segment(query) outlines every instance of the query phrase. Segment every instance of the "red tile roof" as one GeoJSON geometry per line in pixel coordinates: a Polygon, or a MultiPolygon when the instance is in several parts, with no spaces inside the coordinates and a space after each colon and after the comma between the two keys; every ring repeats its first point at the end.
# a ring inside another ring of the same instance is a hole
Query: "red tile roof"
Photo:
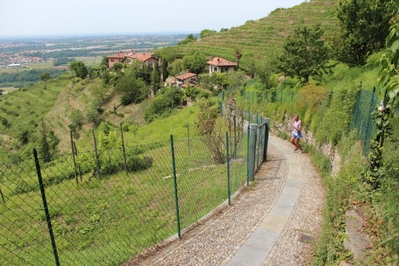
{"type": "Polygon", "coordinates": [[[237,66],[237,63],[229,61],[229,60],[223,58],[217,57],[213,57],[206,63],[208,64],[216,66],[237,66]]]}
{"type": "Polygon", "coordinates": [[[137,53],[133,50],[132,49],[129,53],[119,52],[115,54],[109,56],[106,58],[113,59],[124,59],[129,58],[135,60],[133,59],[137,59],[143,62],[144,62],[152,58],[156,59],[154,55],[155,55],[155,53],[149,52],[141,52],[137,53]]]}
{"type": "Polygon", "coordinates": [[[198,74],[187,72],[189,73],[185,73],[178,76],[176,76],[176,79],[184,80],[187,79],[194,77],[198,76],[196,75],[198,74]]]}

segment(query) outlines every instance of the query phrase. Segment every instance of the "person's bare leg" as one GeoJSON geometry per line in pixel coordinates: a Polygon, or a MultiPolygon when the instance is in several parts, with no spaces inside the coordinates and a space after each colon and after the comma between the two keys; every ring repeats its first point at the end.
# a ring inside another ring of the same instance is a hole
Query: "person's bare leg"
{"type": "Polygon", "coordinates": [[[298,149],[299,147],[299,150],[303,152],[303,149],[301,145],[299,144],[300,138],[296,138],[295,141],[295,145],[298,149]]]}
{"type": "Polygon", "coordinates": [[[297,139],[293,136],[292,136],[290,141],[295,147],[295,151],[299,149],[301,148],[299,147],[298,146],[296,140],[297,139]]]}

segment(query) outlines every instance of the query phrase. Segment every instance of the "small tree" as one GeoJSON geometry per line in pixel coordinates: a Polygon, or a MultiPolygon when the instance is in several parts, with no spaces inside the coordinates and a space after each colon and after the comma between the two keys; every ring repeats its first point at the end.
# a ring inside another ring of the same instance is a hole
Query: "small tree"
{"type": "Polygon", "coordinates": [[[189,34],[186,38],[186,39],[179,42],[178,41],[178,45],[186,45],[187,43],[196,41],[197,39],[193,34],[189,34]]]}
{"type": "Polygon", "coordinates": [[[222,134],[217,131],[217,124],[218,110],[217,106],[212,106],[209,100],[202,102],[201,111],[198,115],[195,125],[197,131],[200,136],[204,136],[201,139],[211,153],[212,159],[215,163],[221,164],[225,163],[225,144],[223,140],[222,134]]]}
{"type": "Polygon", "coordinates": [[[69,64],[69,68],[75,73],[76,77],[78,77],[82,79],[84,79],[86,78],[88,74],[88,70],[84,63],[81,61],[74,61],[69,64]]]}
{"type": "Polygon", "coordinates": [[[49,72],[47,72],[43,73],[40,77],[40,80],[46,82],[50,79],[51,79],[51,76],[49,72]]]}

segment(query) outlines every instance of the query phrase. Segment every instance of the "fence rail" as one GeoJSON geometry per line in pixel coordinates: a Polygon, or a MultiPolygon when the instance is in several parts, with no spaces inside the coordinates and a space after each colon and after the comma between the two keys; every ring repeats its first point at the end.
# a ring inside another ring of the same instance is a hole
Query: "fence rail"
{"type": "Polygon", "coordinates": [[[267,153],[267,124],[258,126],[254,136],[249,135],[245,126],[231,134],[226,133],[226,137],[205,137],[174,141],[172,135],[170,141],[115,149],[106,149],[67,155],[54,158],[49,163],[35,155],[31,160],[0,164],[0,191],[2,202],[0,206],[0,232],[2,236],[0,247],[0,265],[119,265],[148,248],[174,235],[181,236],[181,230],[193,224],[223,202],[230,202],[230,196],[253,178],[248,175],[248,166],[256,168],[262,160],[261,155],[256,162],[248,160],[249,144],[254,142],[257,155],[267,153]],[[222,155],[218,157],[212,149],[212,145],[218,145],[222,155]],[[250,141],[250,136],[256,139],[250,141]]]}

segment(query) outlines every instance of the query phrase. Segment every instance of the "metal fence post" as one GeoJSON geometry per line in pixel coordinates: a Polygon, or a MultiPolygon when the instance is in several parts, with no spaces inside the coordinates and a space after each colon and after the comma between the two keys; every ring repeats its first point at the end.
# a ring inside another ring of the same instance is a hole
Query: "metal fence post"
{"type": "Polygon", "coordinates": [[[174,183],[174,190],[175,200],[177,224],[178,237],[181,238],[181,230],[179,210],[178,195],[177,180],[176,175],[175,156],[174,150],[173,135],[170,135],[171,154],[172,162],[172,171],[174,183]]]}
{"type": "Polygon", "coordinates": [[[265,137],[264,148],[263,161],[265,162],[267,161],[268,145],[269,137],[270,127],[269,129],[270,125],[270,118],[265,118],[265,126],[266,124],[265,131],[265,137]]]}
{"type": "Polygon", "coordinates": [[[226,130],[226,157],[227,175],[227,180],[228,198],[228,202],[229,206],[231,204],[231,200],[230,181],[230,166],[229,149],[229,142],[228,133],[226,130]]]}
{"type": "Polygon", "coordinates": [[[250,162],[249,158],[249,154],[250,148],[249,149],[250,139],[250,127],[248,124],[247,131],[247,187],[249,184],[249,162],[250,162]]]}
{"type": "Polygon", "coordinates": [[[254,180],[255,172],[256,151],[257,133],[257,124],[251,124],[250,129],[250,133],[249,150],[248,159],[249,157],[248,166],[248,170],[249,178],[252,182],[254,180]]]}
{"type": "Polygon", "coordinates": [[[57,249],[54,235],[52,227],[51,219],[50,214],[48,208],[45,192],[44,186],[41,173],[40,166],[38,158],[36,149],[33,149],[33,154],[34,156],[36,169],[39,183],[40,190],[42,198],[43,205],[48,228],[51,242],[54,256],[56,264],[58,266],[60,265],[57,249]]]}

